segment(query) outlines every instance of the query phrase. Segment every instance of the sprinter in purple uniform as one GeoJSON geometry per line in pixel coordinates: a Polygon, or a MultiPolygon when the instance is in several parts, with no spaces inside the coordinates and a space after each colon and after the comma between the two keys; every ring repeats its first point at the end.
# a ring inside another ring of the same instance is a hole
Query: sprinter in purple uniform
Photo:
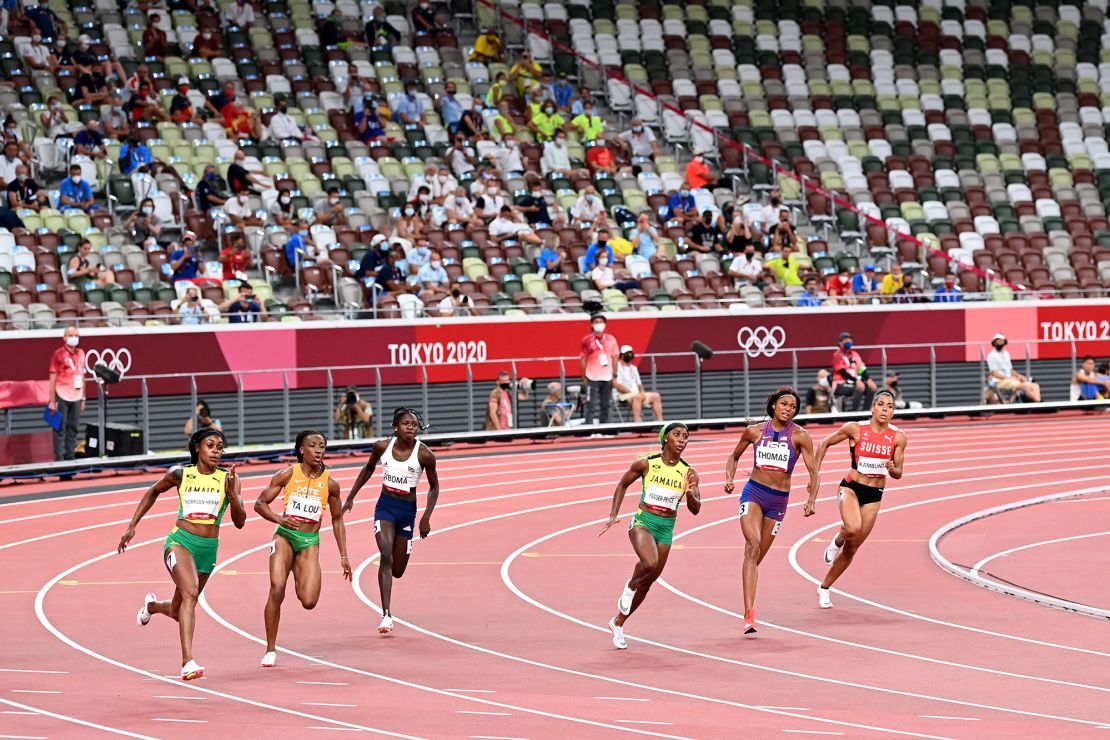
{"type": "Polygon", "coordinates": [[[786,512],[791,484],[791,474],[800,456],[809,472],[808,499],[803,509],[804,516],[812,516],[819,487],[818,471],[814,461],[814,447],[807,431],[793,422],[801,403],[798,393],[792,388],[782,387],[771,393],[766,403],[767,421],[749,425],[727,461],[725,477],[725,493],[734,491],[734,479],[739,459],[749,445],[754,447],[755,464],[740,498],[740,521],[746,544],[742,573],[744,605],[744,633],[756,633],[754,605],[758,578],[758,566],[766,555],[778,533],[786,512]]]}

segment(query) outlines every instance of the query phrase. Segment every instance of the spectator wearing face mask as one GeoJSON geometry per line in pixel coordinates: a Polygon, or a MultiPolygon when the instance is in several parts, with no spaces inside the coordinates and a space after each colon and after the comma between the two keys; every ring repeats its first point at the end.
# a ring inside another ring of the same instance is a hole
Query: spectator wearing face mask
{"type": "Polygon", "coordinates": [[[613,176],[617,174],[618,168],[615,156],[607,141],[611,140],[615,141],[615,135],[604,135],[587,145],[585,156],[586,163],[591,175],[606,174],[613,176]]]}
{"type": "Polygon", "coordinates": [[[457,178],[463,179],[470,173],[475,172],[475,150],[468,145],[465,136],[457,134],[452,139],[452,145],[445,156],[451,167],[452,171],[457,178]]]}
{"type": "Polygon", "coordinates": [[[232,233],[230,237],[230,243],[220,252],[219,259],[223,267],[222,278],[226,281],[234,279],[247,280],[247,271],[251,265],[251,254],[248,250],[246,242],[241,233],[232,233]]]}
{"type": "Polygon", "coordinates": [[[992,348],[987,357],[988,379],[988,386],[993,389],[1010,392],[1021,392],[1029,402],[1038,402],[1042,399],[1039,384],[1032,382],[1024,375],[1014,370],[1010,354],[1005,348],[1009,342],[1003,333],[996,333],[991,340],[992,348]]]}
{"type": "Polygon", "coordinates": [[[401,33],[386,20],[385,11],[383,5],[375,5],[370,19],[365,26],[365,37],[368,45],[372,48],[380,48],[389,49],[392,45],[400,43],[402,39],[401,33]]]}
{"type": "Polygon", "coordinates": [[[196,246],[195,235],[191,232],[186,232],[182,239],[181,246],[171,245],[169,261],[172,272],[172,282],[177,282],[183,280],[192,280],[205,274],[205,265],[196,246]]]}
{"type": "Polygon", "coordinates": [[[744,253],[749,245],[755,246],[752,233],[750,226],[744,220],[741,215],[738,213],[732,217],[729,228],[722,238],[723,245],[727,251],[735,255],[744,253]]]}
{"type": "Polygon", "coordinates": [[[516,218],[511,207],[506,205],[501,208],[499,216],[489,223],[489,239],[494,242],[500,244],[507,241],[521,241],[532,244],[543,244],[542,239],[526,224],[520,223],[516,218]]]}
{"type": "Polygon", "coordinates": [[[449,277],[442,264],[441,255],[432,251],[429,262],[419,267],[418,278],[423,290],[442,295],[446,292],[446,288],[450,281],[449,277]]]}
{"type": "Polygon", "coordinates": [[[80,210],[88,212],[96,208],[94,201],[92,189],[89,183],[82,179],[80,166],[74,165],[69,169],[70,176],[60,184],[59,202],[62,210],[80,210]]]}
{"type": "Polygon", "coordinates": [[[228,323],[256,323],[267,319],[268,315],[264,306],[254,297],[252,285],[244,283],[239,286],[238,297],[222,302],[219,306],[220,313],[228,314],[228,323]]]}
{"type": "Polygon", "coordinates": [[[590,271],[598,265],[600,255],[606,255],[608,264],[612,264],[614,260],[614,253],[610,244],[609,246],[610,233],[607,229],[603,228],[597,231],[596,240],[590,244],[584,257],[584,264],[586,271],[590,271]]]}
{"type": "Polygon", "coordinates": [[[652,130],[644,125],[642,119],[636,117],[631,120],[630,129],[621,133],[618,140],[632,157],[641,157],[654,158],[662,153],[652,130]]]}
{"type": "Polygon", "coordinates": [[[0,186],[6,187],[17,180],[19,170],[26,167],[26,163],[19,158],[18,144],[13,141],[9,141],[3,147],[3,153],[0,157],[0,186]]]}
{"type": "Polygon", "coordinates": [[[451,134],[458,132],[458,125],[463,113],[463,107],[456,95],[456,84],[448,82],[446,86],[443,94],[438,101],[438,106],[439,114],[443,124],[451,134]]]}
{"type": "Polygon", "coordinates": [[[598,314],[591,317],[591,332],[580,341],[582,385],[587,391],[586,423],[592,423],[599,419],[602,424],[608,423],[612,396],[614,372],[620,352],[617,340],[606,332],[607,320],[603,315],[598,314]]]}
{"type": "Polygon", "coordinates": [[[345,207],[338,192],[333,190],[315,206],[316,224],[329,226],[333,227],[346,225],[345,207]]]}
{"type": "Polygon", "coordinates": [[[418,36],[425,36],[434,34],[441,31],[448,30],[438,22],[435,12],[432,8],[429,0],[420,0],[418,4],[413,9],[411,15],[413,23],[413,29],[418,36]]]}
{"type": "Polygon", "coordinates": [[[524,96],[525,92],[538,85],[542,72],[541,66],[533,60],[530,53],[526,50],[521,53],[520,60],[509,69],[509,79],[516,87],[518,95],[524,96]]]}
{"type": "Polygon", "coordinates": [[[757,224],[760,238],[764,235],[770,235],[773,231],[775,227],[780,221],[780,213],[786,208],[781,202],[781,197],[779,191],[774,190],[769,193],[769,203],[761,209],[757,224]]]}
{"type": "Polygon", "coordinates": [[[293,221],[296,215],[296,210],[294,206],[292,196],[289,191],[281,191],[278,196],[269,208],[270,217],[273,222],[287,231],[293,230],[293,221]]]}
{"type": "Polygon", "coordinates": [[[109,100],[109,108],[106,114],[101,119],[105,135],[110,139],[118,141],[124,141],[130,138],[131,129],[129,118],[123,106],[123,99],[117,94],[113,94],[109,100]]]}
{"type": "Polygon", "coordinates": [[[373,95],[361,97],[361,107],[355,112],[354,119],[355,130],[362,142],[369,144],[382,140],[385,136],[384,128],[389,117],[388,110],[384,116],[381,107],[373,95]]]}
{"type": "Polygon", "coordinates": [[[569,127],[579,131],[582,141],[589,142],[600,140],[604,136],[605,126],[604,120],[594,112],[592,101],[587,101],[584,105],[583,112],[571,119],[569,127]]]}
{"type": "Polygon", "coordinates": [[[13,210],[27,209],[37,212],[48,204],[45,193],[31,176],[29,168],[25,165],[21,165],[16,168],[15,177],[6,187],[6,201],[4,205],[13,210]]]}
{"type": "Polygon", "coordinates": [[[620,267],[620,274],[612,266],[607,252],[599,252],[597,256],[597,264],[590,272],[590,277],[598,291],[602,291],[612,288],[625,292],[630,289],[639,288],[639,282],[631,278],[627,271],[620,267]]]}
{"type": "Polygon", "coordinates": [[[404,249],[411,249],[417,240],[425,238],[424,225],[415,207],[411,204],[406,204],[401,215],[395,222],[394,234],[389,241],[400,241],[404,249]]]}
{"type": "Polygon", "coordinates": [[[555,134],[554,140],[546,143],[541,158],[541,171],[545,176],[556,173],[571,179],[584,175],[588,177],[588,171],[574,168],[571,163],[567,146],[565,132],[558,130],[555,134]]]}
{"type": "Polygon", "coordinates": [[[239,191],[235,197],[226,201],[223,207],[223,212],[237,229],[242,230],[250,226],[261,226],[262,222],[255,213],[251,200],[251,194],[248,189],[244,188],[239,191]]]}
{"type": "Polygon", "coordinates": [[[464,294],[457,283],[451,283],[449,294],[440,301],[438,305],[438,309],[440,317],[465,316],[472,316],[477,315],[477,311],[472,300],[469,295],[464,294]]]}
{"type": "Polygon", "coordinates": [[[224,14],[224,18],[230,26],[245,30],[255,23],[256,17],[253,7],[247,0],[236,0],[236,2],[228,7],[224,14]]]}
{"type": "Polygon", "coordinates": [[[531,117],[528,126],[534,133],[537,141],[542,142],[548,142],[554,139],[557,131],[565,126],[566,120],[557,110],[555,103],[549,100],[541,102],[540,110],[531,117]]]}
{"type": "Polygon", "coordinates": [[[849,304],[854,302],[854,296],[851,277],[849,269],[846,266],[838,268],[837,273],[829,276],[825,286],[825,292],[829,296],[829,304],[849,304]]]}
{"type": "Polygon", "coordinates": [[[805,414],[811,414],[830,413],[832,396],[829,378],[829,370],[822,369],[817,372],[816,383],[807,390],[805,405],[805,414]]]}
{"type": "Polygon", "coordinates": [[[145,57],[161,57],[165,56],[168,42],[167,35],[158,25],[160,21],[160,16],[156,13],[152,13],[149,18],[147,28],[143,31],[142,38],[142,44],[145,57]]]}
{"type": "Polygon", "coordinates": [[[842,332],[838,339],[838,344],[832,359],[834,396],[850,400],[850,407],[842,410],[849,411],[856,411],[870,408],[875,393],[878,389],[874,381],[869,376],[868,369],[857,351],[853,349],[855,340],[850,332],[842,332]]]}
{"type": "Polygon", "coordinates": [[[518,209],[532,227],[547,225],[552,223],[546,199],[543,193],[543,183],[537,179],[530,182],[528,194],[523,197],[518,204],[518,209]]]}
{"type": "Polygon", "coordinates": [[[195,37],[191,55],[209,61],[222,55],[221,40],[218,31],[210,28],[205,28],[195,37]]]}
{"type": "Polygon", "coordinates": [[[625,345],[620,348],[621,354],[613,387],[617,391],[619,401],[629,403],[634,423],[640,423],[643,406],[650,406],[657,422],[663,420],[662,402],[660,393],[645,391],[638,368],[634,363],[635,354],[631,345],[625,345]]]}
{"type": "Polygon", "coordinates": [[[692,250],[704,253],[723,252],[722,235],[717,227],[712,210],[705,210],[700,218],[689,229],[684,243],[687,251],[692,250]]]}
{"type": "Polygon", "coordinates": [[[761,289],[764,285],[764,266],[762,260],[756,252],[755,245],[749,242],[742,254],[735,257],[730,263],[728,273],[734,278],[736,285],[747,284],[761,289]]]}
{"type": "Polygon", "coordinates": [[[646,259],[658,258],[663,259],[668,255],[661,242],[660,234],[651,223],[650,214],[646,211],[638,214],[636,224],[629,234],[629,239],[633,244],[633,248],[636,253],[646,259]]]}
{"type": "MultiPolygon", "coordinates": [[[[502,370],[498,375],[495,387],[491,391],[487,406],[484,430],[505,430],[514,428],[513,409],[513,402],[511,392],[512,386],[510,373],[502,370]]],[[[522,378],[520,384],[521,390],[517,393],[518,400],[527,400],[528,396],[527,390],[532,383],[528,378],[522,378]]]]}
{"type": "Polygon", "coordinates": [[[871,264],[866,264],[862,272],[855,274],[852,279],[852,291],[857,298],[862,303],[870,303],[872,299],[878,295],[879,289],[879,282],[875,276],[875,265],[871,264]]]}
{"type": "Polygon", "coordinates": [[[584,189],[573,207],[574,219],[573,226],[580,229],[600,228],[609,225],[602,199],[594,186],[590,185],[584,189]]]}
{"type": "Polygon", "coordinates": [[[303,141],[308,137],[306,132],[288,112],[288,101],[283,98],[279,98],[276,111],[270,120],[268,127],[270,137],[273,141],[278,142],[293,140],[298,141],[303,141]]]}
{"type": "Polygon", "coordinates": [[[177,305],[177,312],[178,320],[181,325],[200,325],[208,322],[208,317],[206,312],[200,301],[198,289],[195,287],[189,287],[186,291],[184,296],[177,305]]]}
{"type": "Polygon", "coordinates": [[[482,226],[482,220],[477,213],[472,202],[466,193],[466,189],[460,186],[456,188],[453,196],[446,199],[445,208],[449,224],[458,224],[473,227],[482,226]]]}
{"type": "Polygon", "coordinates": [[[36,32],[32,37],[31,43],[27,46],[23,56],[24,61],[34,70],[45,70],[50,71],[52,54],[47,46],[42,43],[42,37],[40,33],[36,32]]]}
{"type": "Polygon", "coordinates": [[[962,291],[956,284],[956,276],[950,272],[944,275],[944,283],[935,290],[933,298],[933,303],[963,302],[962,291]]]}
{"type": "Polygon", "coordinates": [[[92,159],[104,159],[106,155],[105,141],[103,136],[100,132],[100,126],[99,121],[94,119],[89,121],[84,129],[78,132],[74,138],[77,154],[92,159]]]}
{"type": "Polygon", "coordinates": [[[418,98],[416,83],[408,82],[405,88],[405,95],[401,98],[394,111],[394,120],[403,125],[425,125],[425,112],[423,102],[418,98]]]}
{"type": "Polygon", "coordinates": [[[504,61],[502,43],[494,28],[486,27],[475,41],[469,60],[485,64],[504,61]]]}
{"type": "Polygon", "coordinates": [[[157,239],[161,234],[163,227],[161,221],[155,213],[154,200],[145,197],[141,203],[139,208],[130,215],[126,223],[127,228],[130,229],[135,244],[143,244],[150,238],[157,239]]]}
{"type": "Polygon", "coordinates": [[[539,274],[544,276],[562,274],[564,268],[564,264],[568,259],[566,251],[558,247],[554,238],[550,241],[545,243],[544,247],[537,257],[536,261],[539,274]]]}
{"type": "Polygon", "coordinates": [[[80,416],[85,409],[85,352],[79,348],[79,331],[76,326],[70,326],[64,331],[63,344],[52,353],[48,369],[49,387],[48,409],[51,414],[60,413],[62,418],[54,429],[53,440],[55,460],[74,460],[76,439],[80,416]]]}
{"type": "Polygon", "coordinates": [[[678,191],[672,193],[668,200],[668,210],[665,218],[668,222],[674,220],[682,223],[688,221],[695,221],[699,218],[695,199],[686,183],[684,183],[678,191]]]}
{"type": "Polygon", "coordinates": [[[718,187],[731,187],[730,183],[720,183],[717,176],[712,172],[706,160],[706,152],[697,150],[685,169],[685,178],[692,189],[710,189],[718,187]]]}
{"type": "Polygon", "coordinates": [[[203,179],[197,185],[194,191],[194,196],[197,208],[203,212],[207,212],[212,209],[222,207],[228,198],[225,190],[225,186],[222,182],[214,165],[210,165],[205,168],[203,179]]]}
{"type": "Polygon", "coordinates": [[[559,382],[553,381],[547,385],[547,396],[539,403],[545,426],[563,426],[575,404],[562,401],[562,387],[559,382]]]}

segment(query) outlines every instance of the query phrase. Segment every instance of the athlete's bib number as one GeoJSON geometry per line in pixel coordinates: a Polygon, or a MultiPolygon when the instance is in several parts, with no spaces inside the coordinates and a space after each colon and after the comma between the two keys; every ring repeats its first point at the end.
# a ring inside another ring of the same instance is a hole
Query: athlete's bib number
{"type": "Polygon", "coordinates": [[[865,457],[860,456],[857,460],[857,472],[863,475],[874,477],[885,477],[888,473],[886,465],[889,459],[865,457]]]}
{"type": "Polygon", "coordinates": [[[682,497],[683,493],[668,488],[649,486],[645,489],[643,499],[646,504],[660,508],[677,511],[678,504],[682,497]]]}
{"type": "Polygon", "coordinates": [[[765,441],[756,446],[755,452],[756,456],[756,465],[758,469],[785,473],[788,469],[790,457],[790,445],[784,441],[765,441]]]}
{"type": "Polygon", "coordinates": [[[323,506],[319,498],[313,496],[299,495],[294,494],[287,498],[286,515],[314,522],[320,522],[323,506]]]}

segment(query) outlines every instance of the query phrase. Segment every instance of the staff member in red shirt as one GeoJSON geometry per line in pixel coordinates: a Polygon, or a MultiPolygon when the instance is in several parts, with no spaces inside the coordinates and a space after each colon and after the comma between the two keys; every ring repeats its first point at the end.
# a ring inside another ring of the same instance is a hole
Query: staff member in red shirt
{"type": "Polygon", "coordinates": [[[614,337],[606,333],[607,320],[603,315],[597,314],[591,317],[592,332],[581,339],[581,353],[582,385],[588,389],[586,412],[586,423],[590,423],[599,418],[602,424],[608,423],[612,394],[612,385],[619,354],[619,344],[614,337]]]}
{"type": "Polygon", "coordinates": [[[52,355],[49,368],[49,409],[52,414],[57,411],[62,414],[62,425],[52,434],[56,460],[75,460],[75,447],[80,415],[85,409],[85,352],[79,348],[79,333],[76,326],[70,326],[65,330],[63,346],[58,348],[52,355]]]}
{"type": "Polygon", "coordinates": [[[837,348],[834,352],[832,360],[833,376],[833,396],[842,399],[842,410],[847,411],[865,410],[870,407],[878,386],[870,377],[866,366],[858,352],[853,349],[855,339],[850,332],[844,331],[838,338],[837,348]]]}

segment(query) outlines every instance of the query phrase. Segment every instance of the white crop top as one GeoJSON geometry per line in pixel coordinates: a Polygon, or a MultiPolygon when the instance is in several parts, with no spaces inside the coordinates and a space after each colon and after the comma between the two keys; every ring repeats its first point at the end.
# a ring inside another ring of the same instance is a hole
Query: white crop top
{"type": "Polygon", "coordinates": [[[381,463],[383,471],[383,487],[398,495],[407,495],[415,492],[422,474],[422,467],[419,461],[419,451],[422,445],[417,439],[409,459],[402,461],[395,460],[393,453],[396,437],[392,437],[381,459],[381,463]]]}

